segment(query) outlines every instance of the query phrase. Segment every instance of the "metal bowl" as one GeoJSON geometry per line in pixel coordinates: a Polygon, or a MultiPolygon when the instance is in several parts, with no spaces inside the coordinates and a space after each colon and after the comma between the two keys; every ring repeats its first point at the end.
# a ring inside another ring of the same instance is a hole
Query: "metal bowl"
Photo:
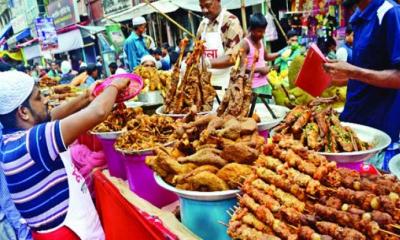
{"type": "Polygon", "coordinates": [[[328,160],[343,163],[360,162],[365,161],[372,157],[389,146],[391,142],[391,137],[384,132],[374,128],[358,124],[352,123],[342,122],[341,125],[350,127],[354,131],[358,138],[373,145],[373,148],[365,151],[345,152],[337,153],[319,152],[319,154],[324,155],[328,160]]]}
{"type": "Polygon", "coordinates": [[[131,101],[128,101],[124,102],[124,103],[127,108],[132,108],[141,107],[145,104],[142,102],[131,101]]]}
{"type": "Polygon", "coordinates": [[[163,98],[160,91],[151,91],[147,92],[144,92],[138,95],[138,97],[139,101],[147,104],[154,105],[163,104],[163,98]]]}
{"type": "MultiPolygon", "coordinates": [[[[162,116],[168,116],[175,119],[179,119],[183,118],[188,114],[172,114],[164,113],[164,106],[160,106],[160,107],[156,109],[156,114],[162,116]]],[[[210,112],[200,112],[196,114],[198,115],[206,115],[214,112],[212,112],[212,111],[210,112]]]]}
{"type": "Polygon", "coordinates": [[[156,174],[154,174],[155,179],[157,184],[163,188],[170,191],[175,193],[179,196],[185,198],[194,200],[213,201],[223,200],[228,199],[235,197],[236,197],[236,195],[240,193],[240,190],[214,191],[216,192],[206,192],[190,191],[178,189],[170,185],[164,181],[161,177],[156,174]]]}
{"type": "Polygon", "coordinates": [[[90,134],[94,135],[100,139],[109,140],[113,140],[117,138],[123,131],[106,132],[98,132],[90,131],[90,134]]]}
{"type": "Polygon", "coordinates": [[[394,156],[389,162],[389,169],[391,173],[395,175],[399,180],[400,178],[400,154],[398,154],[394,156]]]}
{"type": "MultiPolygon", "coordinates": [[[[124,155],[149,155],[153,154],[153,152],[154,148],[138,150],[131,151],[115,147],[115,150],[123,154],[124,155]]],[[[174,141],[163,144],[161,144],[162,146],[167,147],[171,146],[176,142],[174,141]]]]}
{"type": "Polygon", "coordinates": [[[265,130],[269,130],[276,126],[283,120],[286,115],[286,114],[291,110],[283,106],[269,104],[270,107],[274,113],[276,115],[277,119],[273,119],[273,118],[263,103],[257,103],[254,112],[260,117],[261,121],[261,122],[257,124],[258,128],[258,130],[262,131],[265,130]]]}

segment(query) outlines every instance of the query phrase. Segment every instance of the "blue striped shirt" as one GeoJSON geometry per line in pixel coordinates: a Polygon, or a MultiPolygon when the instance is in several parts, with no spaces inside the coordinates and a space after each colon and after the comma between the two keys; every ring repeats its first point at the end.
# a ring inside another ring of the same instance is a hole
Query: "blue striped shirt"
{"type": "Polygon", "coordinates": [[[63,222],[66,216],[68,208],[69,194],[67,175],[59,154],[67,150],[63,142],[61,133],[60,122],[56,121],[35,126],[27,131],[19,132],[4,136],[0,144],[0,159],[12,200],[17,208],[32,230],[37,231],[49,230],[60,226],[63,222]]]}

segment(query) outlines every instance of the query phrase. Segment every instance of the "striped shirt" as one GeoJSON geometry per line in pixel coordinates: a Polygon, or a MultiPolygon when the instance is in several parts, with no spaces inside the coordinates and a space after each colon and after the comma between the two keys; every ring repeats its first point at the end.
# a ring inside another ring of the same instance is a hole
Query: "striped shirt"
{"type": "Polygon", "coordinates": [[[35,126],[27,131],[19,132],[4,136],[0,144],[0,161],[6,178],[7,184],[11,197],[17,208],[32,230],[37,231],[43,231],[55,228],[62,224],[68,211],[69,193],[67,174],[60,158],[59,154],[67,150],[61,136],[60,122],[56,121],[35,126]]]}

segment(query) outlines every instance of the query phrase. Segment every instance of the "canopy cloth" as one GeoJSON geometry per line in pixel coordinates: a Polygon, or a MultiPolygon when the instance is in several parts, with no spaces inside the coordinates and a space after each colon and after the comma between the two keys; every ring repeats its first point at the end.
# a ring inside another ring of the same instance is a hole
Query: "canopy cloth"
{"type": "MultiPolygon", "coordinates": [[[[168,13],[173,12],[180,8],[186,9],[187,10],[200,12],[199,0],[160,0],[152,3],[156,8],[164,13],[168,13]]],[[[132,18],[149,14],[156,12],[154,8],[145,3],[140,3],[132,8],[116,14],[106,16],[106,18],[111,20],[115,22],[120,22],[132,19],[132,18]]],[[[230,9],[237,9],[241,8],[242,4],[242,0],[222,0],[222,4],[223,8],[230,9]]],[[[251,6],[260,4],[266,1],[264,0],[245,0],[245,6],[251,6]]]]}

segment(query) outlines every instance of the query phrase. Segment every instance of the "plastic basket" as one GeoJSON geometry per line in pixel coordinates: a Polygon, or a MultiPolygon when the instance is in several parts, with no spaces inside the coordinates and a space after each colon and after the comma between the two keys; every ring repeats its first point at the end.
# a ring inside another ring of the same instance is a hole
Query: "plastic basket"
{"type": "Polygon", "coordinates": [[[136,154],[132,154],[122,153],[128,181],[130,189],[139,196],[148,201],[154,205],[161,208],[169,204],[178,200],[177,195],[171,192],[166,190],[158,185],[155,181],[153,172],[145,163],[146,157],[152,155],[152,151],[146,151],[136,154]]]}
{"type": "Polygon", "coordinates": [[[112,176],[120,178],[125,180],[128,178],[127,177],[124,164],[123,157],[120,153],[116,151],[114,147],[115,139],[107,139],[99,138],[100,141],[102,145],[104,153],[106,158],[109,171],[112,176]]]}

